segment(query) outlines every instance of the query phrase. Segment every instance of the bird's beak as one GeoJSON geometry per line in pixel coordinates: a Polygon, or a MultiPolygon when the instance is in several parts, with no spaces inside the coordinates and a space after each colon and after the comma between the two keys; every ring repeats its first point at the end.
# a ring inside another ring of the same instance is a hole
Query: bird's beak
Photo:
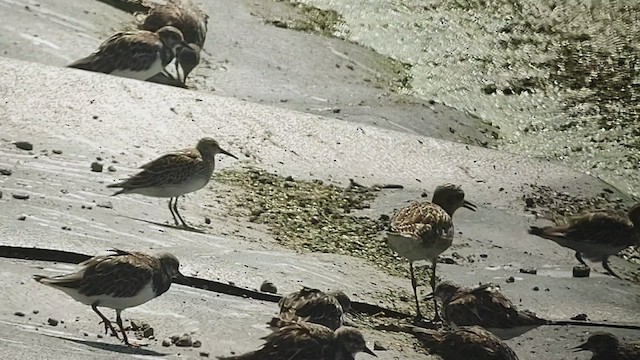
{"type": "Polygon", "coordinates": [[[573,348],[572,348],[574,351],[575,352],[585,351],[589,349],[586,348],[587,344],[588,343],[584,343],[580,345],[573,348]]]}
{"type": "Polygon", "coordinates": [[[363,350],[362,350],[363,352],[373,356],[376,357],[378,356],[372,351],[372,350],[365,346],[363,350]]]}
{"type": "Polygon", "coordinates": [[[174,276],[174,280],[176,280],[176,283],[183,285],[189,284],[189,278],[183,275],[183,274],[179,272],[174,276]]]}
{"type": "Polygon", "coordinates": [[[463,203],[463,207],[472,211],[476,211],[476,205],[470,202],[465,200],[463,203]]]}
{"type": "Polygon", "coordinates": [[[239,159],[236,156],[225,150],[220,148],[219,151],[219,153],[232,157],[236,159],[239,159]]]}

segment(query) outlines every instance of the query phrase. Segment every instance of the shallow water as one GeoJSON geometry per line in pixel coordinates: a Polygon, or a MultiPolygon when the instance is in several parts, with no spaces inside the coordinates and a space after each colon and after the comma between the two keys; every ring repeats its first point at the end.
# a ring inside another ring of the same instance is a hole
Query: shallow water
{"type": "Polygon", "coordinates": [[[411,88],[406,91],[477,115],[499,127],[501,138],[500,147],[505,151],[558,160],[599,177],[632,194],[640,195],[640,57],[637,44],[640,37],[640,2],[616,0],[439,0],[303,0],[307,4],[340,12],[345,22],[337,35],[370,47],[383,54],[411,64],[411,88]]]}

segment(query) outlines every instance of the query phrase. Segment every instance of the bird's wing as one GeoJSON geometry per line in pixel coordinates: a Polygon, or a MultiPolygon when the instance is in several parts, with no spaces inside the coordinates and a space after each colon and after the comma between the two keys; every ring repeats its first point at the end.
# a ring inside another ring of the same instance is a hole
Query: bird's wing
{"type": "Polygon", "coordinates": [[[281,300],[281,319],[289,321],[296,321],[300,319],[305,321],[323,325],[335,330],[342,324],[343,309],[336,298],[317,289],[303,288],[303,289],[286,297],[281,300]]]}
{"type": "Polygon", "coordinates": [[[126,189],[149,187],[164,184],[174,184],[181,183],[192,175],[203,160],[200,154],[196,149],[175,152],[164,155],[148,163],[141,166],[142,171],[122,182],[114,185],[109,185],[112,187],[122,187],[126,189]]]}
{"type": "Polygon", "coordinates": [[[263,348],[259,351],[264,354],[264,359],[310,360],[328,360],[333,359],[330,354],[336,346],[334,334],[332,330],[321,325],[306,323],[296,323],[284,327],[273,333],[265,337],[266,342],[263,348]]]}
{"type": "Polygon", "coordinates": [[[441,207],[430,202],[415,202],[408,206],[401,209],[395,214],[391,220],[391,227],[392,231],[405,235],[413,236],[423,240],[427,246],[436,240],[444,237],[453,236],[453,224],[450,216],[441,207]]]}

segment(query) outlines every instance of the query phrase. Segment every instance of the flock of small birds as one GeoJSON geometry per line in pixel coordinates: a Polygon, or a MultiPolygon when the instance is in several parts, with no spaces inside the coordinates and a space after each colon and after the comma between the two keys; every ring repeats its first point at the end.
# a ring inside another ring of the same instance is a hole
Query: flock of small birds
{"type": "MultiPolygon", "coordinates": [[[[468,359],[518,360],[515,352],[493,333],[494,329],[541,325],[547,321],[526,310],[520,310],[491,283],[468,289],[449,281],[437,283],[436,268],[438,256],[452,244],[454,235],[453,214],[460,207],[476,212],[478,207],[466,200],[462,188],[451,183],[436,187],[431,201],[415,202],[397,211],[392,218],[386,241],[390,248],[408,260],[418,323],[423,320],[413,262],[424,260],[431,262],[431,294],[425,299],[435,301],[434,323],[444,321],[444,329],[436,330],[413,326],[411,332],[432,353],[438,354],[447,360],[468,359]]],[[[169,76],[164,69],[175,58],[176,73],[182,67],[182,75],[177,80],[184,84],[187,76],[199,62],[199,54],[204,45],[208,17],[201,9],[176,0],[152,8],[138,30],[118,33],[105,41],[95,53],[70,65],[75,68],[146,80],[159,76],[169,76]]],[[[325,292],[307,287],[284,297],[279,302],[280,314],[268,323],[273,332],[264,338],[265,344],[259,349],[242,355],[219,358],[245,360],[331,360],[354,359],[356,354],[362,352],[376,356],[367,346],[361,331],[345,324],[345,315],[350,309],[351,301],[343,291],[325,292]]],[[[140,305],[166,292],[175,278],[188,284],[188,279],[180,273],[178,258],[168,253],[152,256],[138,252],[115,249],[111,254],[96,256],[80,264],[80,269],[74,273],[52,277],[36,275],[34,280],[64,292],[76,300],[91,307],[99,316],[107,332],[119,337],[110,320],[99,311],[99,307],[114,309],[122,340],[127,346],[139,346],[128,340],[121,316],[122,310],[140,305]]],[[[171,152],[141,166],[141,171],[125,180],[106,187],[121,189],[112,195],[131,194],[169,198],[169,209],[177,227],[192,229],[178,211],[177,198],[200,189],[208,183],[214,170],[216,153],[237,158],[211,138],[205,137],[193,148],[171,152]]],[[[569,218],[565,225],[529,228],[529,233],[550,240],[576,251],[576,258],[583,264],[582,256],[601,262],[610,275],[618,277],[609,267],[608,257],[629,246],[640,245],[640,203],[630,209],[627,217],[606,213],[590,213],[569,218]]],[[[640,345],[621,342],[612,334],[599,332],[591,335],[586,342],[576,347],[576,351],[588,350],[594,354],[592,359],[623,360],[640,359],[640,345]]]]}

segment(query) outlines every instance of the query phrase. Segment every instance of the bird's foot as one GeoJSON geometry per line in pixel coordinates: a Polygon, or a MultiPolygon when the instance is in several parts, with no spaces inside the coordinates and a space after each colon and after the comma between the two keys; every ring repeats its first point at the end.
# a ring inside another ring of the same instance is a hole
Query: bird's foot
{"type": "Polygon", "coordinates": [[[100,322],[100,324],[104,324],[105,330],[105,336],[109,331],[110,329],[111,333],[111,336],[113,336],[119,339],[121,339],[120,338],[117,333],[117,332],[113,326],[112,326],[111,322],[107,320],[104,320],[100,322]]]}

